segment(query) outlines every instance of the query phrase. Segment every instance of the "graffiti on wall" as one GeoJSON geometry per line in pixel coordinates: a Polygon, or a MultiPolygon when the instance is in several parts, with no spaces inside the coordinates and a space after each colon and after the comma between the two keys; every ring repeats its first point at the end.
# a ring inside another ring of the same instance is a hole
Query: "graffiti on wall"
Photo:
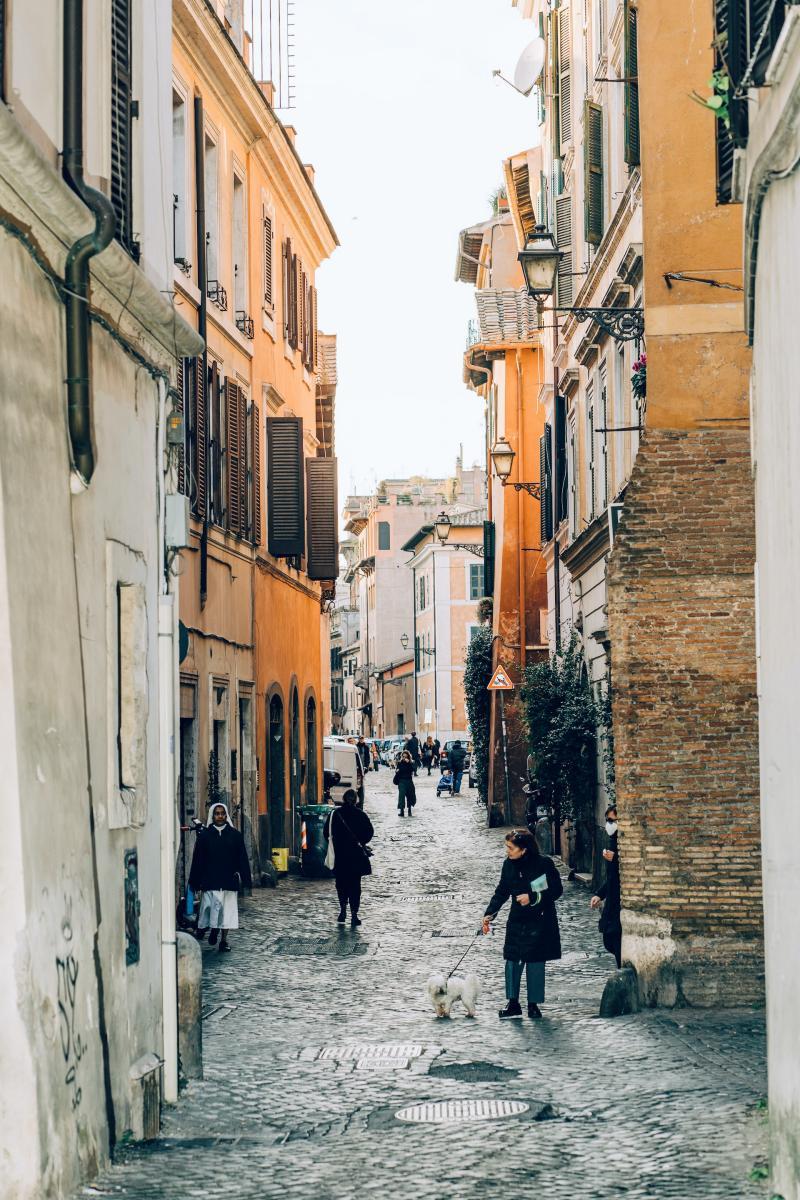
{"type": "Polygon", "coordinates": [[[79,1082],[79,1066],[86,1050],[86,1045],[76,1027],[76,1012],[77,986],[79,975],[79,962],[73,945],[72,902],[66,898],[64,915],[61,926],[62,940],[61,955],[56,955],[57,995],[61,1046],[65,1070],[64,1083],[72,1091],[71,1102],[73,1111],[77,1111],[82,1099],[82,1092],[79,1082]]]}
{"type": "Polygon", "coordinates": [[[130,966],[140,961],[140,917],[141,905],[139,900],[138,873],[138,852],[134,849],[124,852],[124,905],[125,921],[126,965],[130,966]]]}

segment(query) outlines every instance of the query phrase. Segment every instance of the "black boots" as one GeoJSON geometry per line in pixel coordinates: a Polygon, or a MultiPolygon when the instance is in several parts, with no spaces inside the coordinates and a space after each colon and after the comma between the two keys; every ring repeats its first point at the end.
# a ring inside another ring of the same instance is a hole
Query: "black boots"
{"type": "Polygon", "coordinates": [[[522,1010],[518,1000],[510,999],[504,1009],[501,1009],[498,1014],[500,1019],[505,1019],[518,1017],[522,1017],[522,1010]]]}
{"type": "Polygon", "coordinates": [[[532,1019],[541,1019],[543,1015],[536,1003],[528,1003],[527,1010],[528,1008],[528,1017],[532,1019]]]}
{"type": "Polygon", "coordinates": [[[353,915],[351,919],[351,927],[355,928],[363,924],[357,915],[353,915]]]}
{"type": "Polygon", "coordinates": [[[337,918],[337,922],[342,924],[346,922],[346,910],[342,909],[339,913],[337,918]]]}

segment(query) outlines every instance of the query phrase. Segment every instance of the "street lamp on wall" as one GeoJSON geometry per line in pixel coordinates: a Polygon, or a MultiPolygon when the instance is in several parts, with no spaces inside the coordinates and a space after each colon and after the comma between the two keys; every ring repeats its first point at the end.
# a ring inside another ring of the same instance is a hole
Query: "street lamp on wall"
{"type": "Polygon", "coordinates": [[[409,644],[409,640],[408,636],[405,632],[400,638],[400,642],[403,650],[407,650],[409,644]]]}
{"type": "MultiPolygon", "coordinates": [[[[560,265],[565,253],[559,250],[551,233],[542,225],[536,225],[518,255],[528,294],[536,300],[540,316],[544,311],[544,299],[554,294],[560,265]]],[[[555,306],[546,311],[573,314],[579,322],[593,321],[616,342],[641,341],[644,333],[644,316],[642,308],[612,307],[598,308],[577,306],[573,307],[555,306]]]]}
{"type": "Polygon", "coordinates": [[[449,541],[452,523],[448,514],[442,510],[434,522],[434,532],[440,544],[449,548],[465,550],[480,557],[484,557],[484,546],[474,543],[454,543],[449,541]]]}
{"type": "Polygon", "coordinates": [[[504,487],[510,484],[517,491],[524,490],[537,499],[541,500],[541,494],[542,486],[541,482],[522,482],[510,481],[509,477],[511,473],[516,453],[503,436],[495,444],[491,452],[491,457],[494,467],[495,474],[504,487]]]}

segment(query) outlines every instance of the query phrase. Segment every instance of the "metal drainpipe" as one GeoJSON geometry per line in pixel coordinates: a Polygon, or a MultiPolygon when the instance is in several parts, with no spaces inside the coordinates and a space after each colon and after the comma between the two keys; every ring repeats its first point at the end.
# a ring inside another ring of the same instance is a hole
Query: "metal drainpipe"
{"type": "MultiPolygon", "coordinates": [[[[206,405],[206,440],[208,436],[209,416],[213,399],[208,395],[207,342],[207,281],[204,162],[204,113],[202,96],[196,94],[194,101],[195,182],[197,254],[197,275],[200,303],[198,314],[198,331],[204,343],[199,365],[202,375],[202,384],[206,405]]],[[[209,455],[207,443],[205,448],[206,470],[206,483],[200,547],[199,589],[201,610],[205,604],[207,593],[208,531],[209,480],[208,473],[209,455]]]]}
{"type": "Polygon", "coordinates": [[[64,0],[63,19],[63,126],[62,175],[95,217],[95,229],[76,240],[68,251],[65,266],[65,288],[68,424],[73,465],[83,484],[88,485],[93,475],[95,464],[91,435],[90,368],[88,299],[89,291],[89,260],[107,247],[115,235],[116,217],[112,204],[104,194],[85,183],[83,169],[83,0],[64,0]]]}

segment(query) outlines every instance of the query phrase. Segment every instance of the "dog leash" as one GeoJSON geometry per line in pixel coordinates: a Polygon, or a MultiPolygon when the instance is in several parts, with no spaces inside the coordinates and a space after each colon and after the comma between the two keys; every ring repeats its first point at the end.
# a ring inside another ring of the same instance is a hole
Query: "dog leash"
{"type": "Polygon", "coordinates": [[[479,928],[474,937],[456,964],[448,974],[446,978],[449,980],[467,956],[475,944],[479,937],[483,936],[482,928],[479,928]]]}

